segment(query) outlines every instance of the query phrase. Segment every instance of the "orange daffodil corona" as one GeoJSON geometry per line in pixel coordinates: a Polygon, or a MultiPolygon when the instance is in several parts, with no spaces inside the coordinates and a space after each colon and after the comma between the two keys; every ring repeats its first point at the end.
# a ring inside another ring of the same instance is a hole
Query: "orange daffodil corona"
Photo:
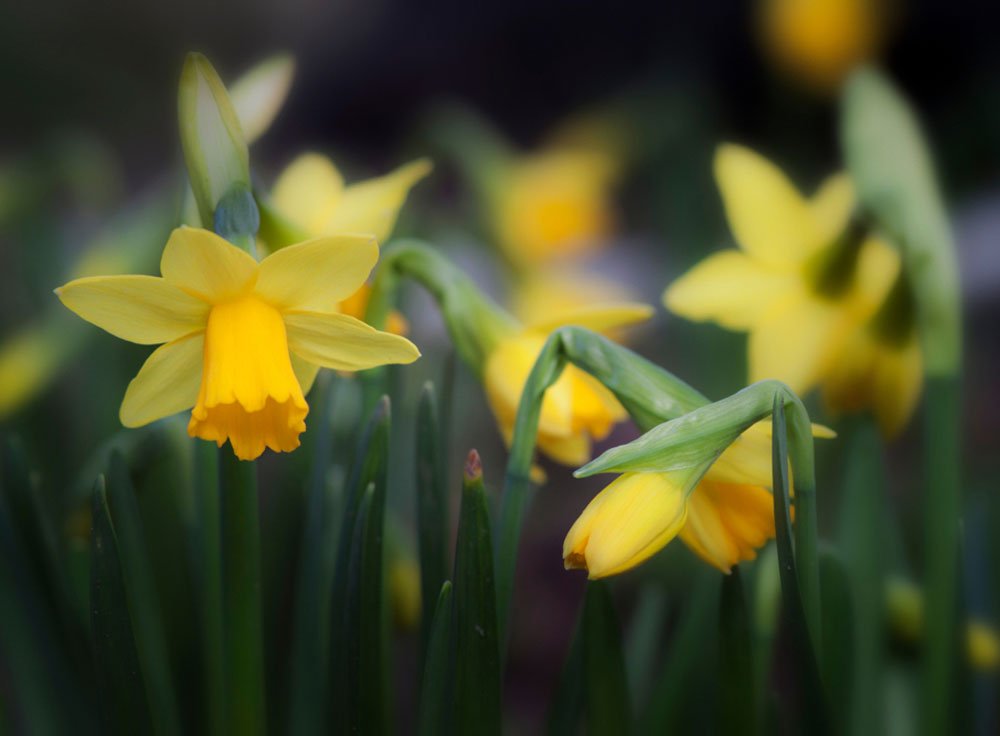
{"type": "Polygon", "coordinates": [[[354,371],[391,363],[410,363],[420,356],[416,347],[403,337],[379,331],[352,317],[337,313],[337,303],[353,294],[364,282],[378,259],[378,246],[372,236],[344,235],[324,237],[283,248],[260,261],[211,232],[182,226],[172,233],[161,257],[161,277],[138,275],[104,276],[77,279],[56,290],[61,301],[79,316],[118,337],[138,344],[163,344],[152,353],[128,387],[119,414],[126,427],[140,427],[162,417],[192,409],[188,434],[221,444],[230,441],[237,457],[252,461],[268,447],[275,451],[290,451],[298,447],[308,409],[305,397],[320,367],[354,371]]]}
{"type": "Polygon", "coordinates": [[[829,178],[811,200],[804,199],[776,166],[746,148],[724,144],[715,157],[715,173],[731,228],[741,250],[725,250],[708,257],[671,285],[663,295],[667,308],[690,319],[713,321],[726,328],[749,333],[749,382],[777,377],[799,395],[821,385],[827,405],[834,411],[856,411],[870,406],[888,436],[902,429],[917,404],[922,384],[922,359],[899,252],[851,221],[856,201],[851,183],[843,174],[829,178]]]}

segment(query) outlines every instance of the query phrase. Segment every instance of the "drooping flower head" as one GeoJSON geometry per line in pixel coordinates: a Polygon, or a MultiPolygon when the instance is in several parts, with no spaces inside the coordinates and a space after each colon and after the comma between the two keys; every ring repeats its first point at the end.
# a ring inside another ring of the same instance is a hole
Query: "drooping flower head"
{"type": "Polygon", "coordinates": [[[873,407],[887,434],[902,428],[916,404],[921,385],[921,357],[913,324],[912,308],[906,300],[908,286],[898,252],[852,219],[855,201],[852,183],[842,174],[828,179],[810,201],[803,198],[777,167],[746,148],[726,144],[716,154],[715,171],[729,222],[740,250],[725,250],[707,257],[669,287],[663,297],[668,309],[694,320],[714,321],[726,328],[749,333],[749,381],[778,378],[800,395],[820,385],[831,408],[840,412],[873,407]]]}
{"type": "Polygon", "coordinates": [[[281,249],[260,262],[210,231],[184,227],[174,230],[161,256],[161,277],[138,275],[92,277],[74,280],[56,291],[63,303],[82,318],[123,339],[141,344],[159,344],[129,385],[119,413],[123,426],[138,427],[177,412],[192,409],[188,434],[222,444],[228,440],[239,458],[253,460],[268,447],[276,452],[296,449],[309,410],[305,397],[320,367],[354,371],[391,363],[411,363],[420,353],[407,339],[379,331],[354,318],[336,312],[338,302],[356,292],[378,260],[378,246],[371,236],[345,235],[320,238],[281,249]]]}

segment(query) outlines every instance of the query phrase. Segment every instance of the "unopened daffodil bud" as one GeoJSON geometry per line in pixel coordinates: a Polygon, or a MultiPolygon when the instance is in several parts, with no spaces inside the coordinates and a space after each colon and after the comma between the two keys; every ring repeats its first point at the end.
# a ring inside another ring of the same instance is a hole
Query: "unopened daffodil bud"
{"type": "Polygon", "coordinates": [[[294,59],[287,55],[279,55],[270,58],[256,65],[233,84],[230,91],[231,102],[241,125],[244,137],[248,145],[253,143],[269,129],[284,103],[290,90],[295,69],[294,59]]]}
{"type": "Polygon", "coordinates": [[[724,250],[705,259],[667,288],[663,301],[669,309],[690,319],[714,321],[726,328],[749,333],[749,380],[773,378],[786,382],[794,392],[803,394],[816,387],[823,388],[832,407],[841,410],[874,409],[887,432],[901,429],[912,412],[919,394],[919,350],[889,351],[878,329],[903,274],[899,252],[852,219],[856,201],[851,181],[841,174],[826,181],[811,200],[804,199],[779,169],[756,153],[732,144],[717,150],[715,172],[730,225],[740,250],[724,250]],[[893,391],[876,392],[876,384],[893,383],[893,391]]]}
{"type": "MultiPolygon", "coordinates": [[[[756,558],[757,550],[775,535],[772,489],[771,422],[763,418],[767,398],[775,392],[774,382],[766,382],[654,428],[632,443],[610,450],[575,473],[579,478],[603,472],[621,472],[620,476],[593,499],[569,531],[564,544],[564,561],[567,569],[585,569],[591,579],[621,573],[644,562],[678,535],[697,556],[727,574],[735,564],[756,558]]],[[[813,427],[815,436],[831,436],[825,428],[813,427]]]]}
{"type": "Polygon", "coordinates": [[[214,215],[217,204],[234,188],[250,189],[249,154],[239,118],[227,91],[210,62],[200,54],[193,53],[188,55],[182,72],[179,91],[179,123],[185,160],[201,223],[208,225],[214,222],[214,215]]]}
{"type": "Polygon", "coordinates": [[[820,93],[832,93],[856,66],[877,56],[883,41],[888,23],[886,0],[759,0],[759,25],[764,46],[768,55],[782,71],[820,93]]]}

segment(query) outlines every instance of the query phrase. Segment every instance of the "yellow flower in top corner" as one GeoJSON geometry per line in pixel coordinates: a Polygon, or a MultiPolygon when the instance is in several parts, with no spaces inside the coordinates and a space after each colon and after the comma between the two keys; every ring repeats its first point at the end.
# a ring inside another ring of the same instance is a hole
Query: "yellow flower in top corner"
{"type": "Polygon", "coordinates": [[[872,405],[887,428],[903,425],[919,395],[919,347],[905,335],[894,344],[883,337],[899,328],[897,314],[885,315],[894,323],[888,331],[881,329],[882,317],[897,285],[906,285],[899,254],[882,240],[871,235],[851,221],[855,200],[851,183],[843,174],[829,178],[810,201],[803,198],[776,167],[750,150],[727,144],[716,153],[715,172],[729,222],[741,250],[726,250],[709,256],[666,289],[663,302],[671,311],[690,319],[715,322],[728,329],[749,332],[749,381],[778,378],[800,395],[821,384],[833,409],[850,410],[872,405]],[[893,390],[885,393],[874,390],[879,384],[893,384],[893,390]]]}
{"type": "MultiPolygon", "coordinates": [[[[348,185],[332,161],[322,154],[306,153],[294,160],[279,176],[272,194],[273,204],[282,215],[310,238],[346,232],[372,234],[379,243],[384,243],[389,237],[411,188],[431,172],[431,163],[424,158],[401,167],[387,175],[348,185]]],[[[341,303],[340,312],[364,319],[370,288],[365,284],[341,303]]],[[[407,322],[398,312],[392,312],[387,330],[396,334],[405,334],[407,322]]]]}
{"type": "MultiPolygon", "coordinates": [[[[654,311],[645,304],[625,304],[596,306],[570,314],[561,315],[559,319],[531,324],[506,330],[490,351],[485,363],[484,382],[488,401],[508,446],[511,442],[520,398],[532,368],[550,332],[563,325],[579,325],[602,333],[646,320],[654,311]]],[[[627,414],[612,393],[586,372],[571,365],[566,367],[557,381],[547,390],[543,399],[538,428],[537,447],[541,452],[557,462],[567,465],[579,465],[590,459],[592,442],[606,438],[615,424],[624,420],[627,414]]]]}
{"type": "MultiPolygon", "coordinates": [[[[756,558],[756,551],[775,535],[772,492],[771,423],[767,419],[750,427],[714,460],[712,451],[702,461],[711,464],[705,472],[703,462],[695,462],[671,472],[625,472],[594,497],[569,531],[564,541],[563,554],[566,569],[584,569],[592,580],[622,573],[644,562],[678,536],[698,556],[724,573],[729,573],[733,565],[756,558]]],[[[814,435],[824,437],[833,436],[827,429],[814,425],[814,435]]]]}
{"type": "Polygon", "coordinates": [[[519,267],[532,267],[548,262],[593,252],[612,234],[616,218],[610,195],[619,175],[620,166],[610,155],[595,151],[566,148],[546,149],[536,153],[518,157],[505,166],[493,186],[491,217],[499,244],[512,263],[519,267]]]}
{"type": "Polygon", "coordinates": [[[833,92],[853,69],[876,55],[882,44],[888,22],[885,0],[761,0],[759,4],[759,25],[765,50],[783,70],[820,92],[833,92]]]}
{"type": "Polygon", "coordinates": [[[207,230],[184,227],[174,230],[164,250],[160,266],[162,277],[135,275],[78,278],[55,291],[64,305],[86,320],[120,338],[140,344],[163,344],[151,354],[127,389],[119,414],[123,425],[136,428],[177,412],[193,409],[187,433],[223,445],[228,439],[239,459],[254,460],[267,446],[278,453],[296,449],[309,410],[305,397],[320,367],[354,371],[391,363],[411,363],[420,353],[407,339],[378,331],[358,320],[336,312],[337,303],[357,291],[378,260],[378,246],[371,236],[342,235],[320,238],[284,248],[259,262],[247,253],[207,230]]]}

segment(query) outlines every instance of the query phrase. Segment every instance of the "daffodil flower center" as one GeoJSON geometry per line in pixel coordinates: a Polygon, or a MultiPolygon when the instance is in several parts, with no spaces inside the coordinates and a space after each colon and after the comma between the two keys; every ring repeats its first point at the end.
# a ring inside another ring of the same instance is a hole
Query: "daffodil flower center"
{"type": "Polygon", "coordinates": [[[275,451],[291,451],[299,446],[299,436],[304,430],[308,407],[291,364],[286,329],[281,313],[274,307],[252,295],[213,306],[209,315],[205,336],[201,387],[188,427],[189,435],[216,442],[220,446],[228,439],[239,459],[250,460],[259,456],[266,446],[275,451]]]}

